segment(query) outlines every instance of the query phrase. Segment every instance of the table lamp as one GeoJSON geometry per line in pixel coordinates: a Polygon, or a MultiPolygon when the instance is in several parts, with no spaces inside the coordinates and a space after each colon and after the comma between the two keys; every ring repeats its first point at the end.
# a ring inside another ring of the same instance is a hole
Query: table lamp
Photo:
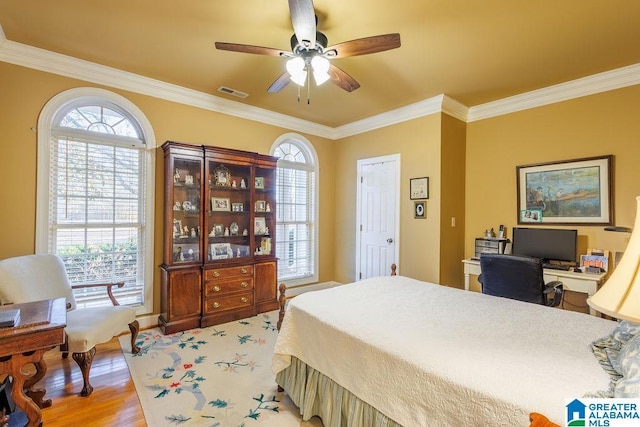
{"type": "Polygon", "coordinates": [[[587,303],[595,310],[615,318],[640,323],[640,196],[636,197],[637,209],[635,224],[627,247],[622,258],[614,271],[598,292],[588,299],[587,303]]]}

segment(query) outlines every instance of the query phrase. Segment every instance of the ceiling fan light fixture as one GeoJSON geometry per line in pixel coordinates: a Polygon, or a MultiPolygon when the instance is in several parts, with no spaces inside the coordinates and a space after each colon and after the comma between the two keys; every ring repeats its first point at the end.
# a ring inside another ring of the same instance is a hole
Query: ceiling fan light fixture
{"type": "Polygon", "coordinates": [[[295,57],[288,60],[286,64],[286,69],[290,76],[291,80],[295,83],[300,86],[304,86],[306,81],[307,76],[307,72],[305,69],[306,65],[304,59],[300,57],[295,57]]]}
{"type": "Polygon", "coordinates": [[[315,81],[318,86],[322,84],[327,81],[330,77],[328,72],[330,67],[329,61],[325,58],[321,56],[314,56],[311,61],[311,64],[315,81]]]}

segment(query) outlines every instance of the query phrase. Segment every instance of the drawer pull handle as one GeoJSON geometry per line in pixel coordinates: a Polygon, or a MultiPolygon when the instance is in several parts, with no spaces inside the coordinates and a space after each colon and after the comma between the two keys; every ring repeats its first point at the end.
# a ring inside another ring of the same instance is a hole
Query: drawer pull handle
{"type": "Polygon", "coordinates": [[[212,275],[216,278],[220,276],[220,273],[218,271],[214,271],[212,275]]]}
{"type": "Polygon", "coordinates": [[[221,289],[220,287],[216,285],[216,286],[213,287],[213,291],[215,292],[219,292],[221,289]]]}
{"type": "Polygon", "coordinates": [[[214,302],[213,304],[213,308],[217,309],[218,308],[220,307],[220,303],[218,302],[214,302]]]}
{"type": "Polygon", "coordinates": [[[249,271],[245,268],[241,268],[241,273],[243,274],[247,274],[248,272],[249,271]]]}
{"type": "Polygon", "coordinates": [[[241,300],[242,303],[246,303],[248,302],[248,298],[246,297],[242,297],[241,300]]]}
{"type": "Polygon", "coordinates": [[[240,285],[240,287],[244,288],[248,287],[248,283],[243,281],[240,285]]]}

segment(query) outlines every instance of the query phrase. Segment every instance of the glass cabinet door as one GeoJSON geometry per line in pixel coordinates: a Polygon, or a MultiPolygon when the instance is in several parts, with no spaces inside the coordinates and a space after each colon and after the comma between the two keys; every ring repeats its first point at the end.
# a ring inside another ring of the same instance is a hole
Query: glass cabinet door
{"type": "Polygon", "coordinates": [[[275,210],[276,206],[275,193],[275,168],[271,167],[257,167],[255,169],[254,185],[255,189],[254,218],[254,256],[273,256],[275,253],[275,239],[276,221],[275,210]]]}
{"type": "Polygon", "coordinates": [[[171,243],[172,264],[202,262],[202,257],[200,252],[201,222],[201,182],[202,160],[177,157],[173,157],[172,193],[171,207],[172,219],[172,235],[171,243]]]}
{"type": "Polygon", "coordinates": [[[211,261],[251,257],[251,214],[252,210],[251,201],[251,165],[247,163],[232,163],[220,161],[216,159],[207,159],[206,170],[208,179],[207,192],[207,198],[206,233],[207,261],[211,261]]]}

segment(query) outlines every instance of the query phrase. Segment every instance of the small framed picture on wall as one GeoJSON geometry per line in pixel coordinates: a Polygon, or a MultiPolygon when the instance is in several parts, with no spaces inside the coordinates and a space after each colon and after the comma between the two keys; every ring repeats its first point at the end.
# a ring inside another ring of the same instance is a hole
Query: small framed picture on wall
{"type": "Polygon", "coordinates": [[[410,179],[410,200],[429,199],[429,177],[421,177],[419,178],[414,178],[410,179]]]}
{"type": "Polygon", "coordinates": [[[426,217],[426,202],[422,201],[418,202],[414,202],[414,218],[417,219],[425,219],[426,217]]]}

